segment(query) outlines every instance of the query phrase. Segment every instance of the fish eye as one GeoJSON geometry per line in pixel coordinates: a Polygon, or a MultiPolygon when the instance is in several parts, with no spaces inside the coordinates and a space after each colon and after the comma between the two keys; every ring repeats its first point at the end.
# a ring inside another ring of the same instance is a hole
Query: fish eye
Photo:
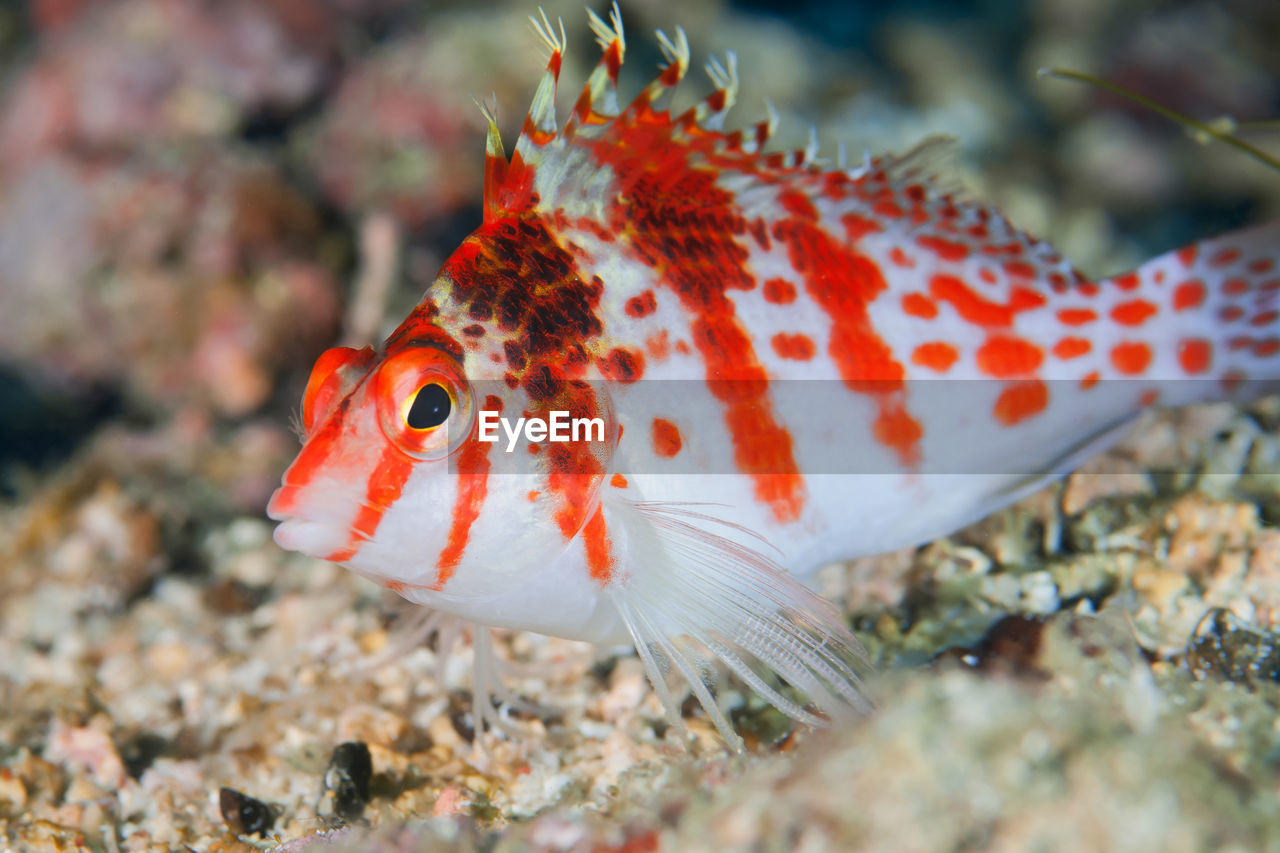
{"type": "Polygon", "coordinates": [[[417,390],[405,415],[405,423],[413,430],[427,430],[435,428],[447,421],[452,409],[452,399],[449,393],[441,384],[432,382],[424,385],[417,390]]]}
{"type": "Polygon", "coordinates": [[[458,361],[450,354],[430,346],[414,346],[386,357],[373,375],[370,384],[370,392],[376,401],[377,419],[383,435],[402,452],[418,460],[441,460],[462,446],[469,435],[475,415],[471,388],[458,361]]]}

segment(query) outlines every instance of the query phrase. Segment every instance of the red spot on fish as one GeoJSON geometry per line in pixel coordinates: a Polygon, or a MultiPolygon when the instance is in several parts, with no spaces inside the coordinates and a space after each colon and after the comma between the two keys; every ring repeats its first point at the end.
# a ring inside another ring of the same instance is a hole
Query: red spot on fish
{"type": "Polygon", "coordinates": [[[1018,312],[1042,306],[1045,301],[1044,296],[1025,288],[1013,288],[1009,304],[1001,304],[982,297],[960,279],[949,275],[936,275],[930,281],[930,293],[935,299],[950,302],[964,320],[982,326],[1009,326],[1018,312]]]}
{"type": "Polygon", "coordinates": [[[954,346],[940,341],[932,341],[917,346],[912,355],[912,363],[920,366],[929,368],[940,373],[944,373],[949,370],[958,359],[958,354],[954,346]]]}
{"type": "Polygon", "coordinates": [[[1081,390],[1088,390],[1096,386],[1100,380],[1100,374],[1096,371],[1091,371],[1081,378],[1080,383],[1081,390]]]}
{"type": "Polygon", "coordinates": [[[1151,352],[1148,345],[1142,342],[1126,341],[1116,345],[1111,349],[1110,358],[1113,365],[1121,373],[1127,375],[1137,375],[1146,370],[1151,360],[1151,352]]]}
{"type": "Polygon", "coordinates": [[[628,315],[637,319],[645,317],[653,313],[656,309],[656,300],[652,290],[645,290],[640,294],[629,299],[625,304],[625,310],[628,315]]]}
{"type": "Polygon", "coordinates": [[[1043,381],[1037,379],[1012,383],[1001,392],[993,408],[993,414],[998,421],[1006,426],[1011,426],[1027,419],[1043,411],[1048,405],[1048,387],[1043,381]]]}
{"type": "Polygon", "coordinates": [[[1252,348],[1255,343],[1255,337],[1247,335],[1238,335],[1231,337],[1228,341],[1228,349],[1231,351],[1238,351],[1252,348]]]}
{"type": "Polygon", "coordinates": [[[818,220],[819,214],[811,199],[803,192],[797,189],[785,189],[779,193],[778,200],[781,206],[791,215],[803,219],[814,221],[818,220]]]}
{"type": "Polygon", "coordinates": [[[995,272],[989,268],[985,266],[979,269],[979,277],[984,283],[992,285],[996,284],[998,282],[998,278],[995,272]]]}
{"type": "Polygon", "coordinates": [[[898,246],[894,246],[890,251],[889,256],[890,262],[899,267],[906,269],[910,269],[915,267],[915,261],[898,246]]]}
{"type": "Polygon", "coordinates": [[[1111,318],[1119,324],[1129,326],[1139,326],[1157,312],[1156,306],[1144,299],[1136,299],[1117,304],[1110,313],[1111,318]]]}
{"type": "Polygon", "coordinates": [[[537,501],[540,495],[540,491],[536,490],[532,490],[528,492],[527,497],[528,501],[532,503],[537,501]]]}
{"type": "Polygon", "coordinates": [[[1036,275],[1036,270],[1032,265],[1024,261],[1007,261],[1001,266],[1010,277],[1025,279],[1034,279],[1036,275]]]}
{"type": "Polygon", "coordinates": [[[976,351],[976,364],[982,372],[996,378],[1012,378],[1024,376],[1033,373],[1043,362],[1043,350],[1024,339],[1002,336],[993,336],[976,351]]]}
{"type": "Polygon", "coordinates": [[[1093,310],[1085,308],[1070,308],[1066,309],[1060,309],[1057,313],[1059,321],[1065,325],[1072,326],[1078,326],[1090,323],[1097,319],[1097,314],[1093,310]]]}
{"type": "Polygon", "coordinates": [[[841,218],[846,234],[850,241],[856,243],[868,234],[881,232],[885,229],[882,224],[874,219],[861,216],[855,213],[846,213],[841,218]]]}
{"type": "Polygon", "coordinates": [[[1248,270],[1252,273],[1260,275],[1270,272],[1275,266],[1274,261],[1270,258],[1257,258],[1249,263],[1248,270]]]}
{"type": "Polygon", "coordinates": [[[661,361],[667,358],[670,352],[669,337],[668,332],[664,329],[646,339],[645,346],[651,357],[657,361],[661,361]]]}
{"type": "Polygon", "coordinates": [[[671,421],[661,418],[654,418],[652,424],[652,441],[655,454],[661,458],[672,458],[678,454],[682,448],[682,439],[679,429],[671,421]]]}
{"type": "Polygon", "coordinates": [[[902,208],[893,200],[886,199],[878,202],[873,207],[873,212],[882,217],[893,219],[901,218],[904,214],[902,208]]]}
{"type": "Polygon", "coordinates": [[[1052,350],[1053,355],[1062,360],[1067,360],[1083,356],[1091,352],[1092,348],[1091,342],[1087,339],[1078,337],[1064,337],[1057,342],[1052,350]]]}
{"type": "Polygon", "coordinates": [[[1249,283],[1244,279],[1236,277],[1228,279],[1224,281],[1221,287],[1220,292],[1225,295],[1240,295],[1249,291],[1249,283]]]}
{"type": "Polygon", "coordinates": [[[1197,254],[1197,247],[1194,245],[1189,245],[1177,251],[1176,256],[1179,261],[1186,267],[1191,267],[1195,261],[1197,254]]]}
{"type": "Polygon", "coordinates": [[[1249,320],[1250,324],[1256,326],[1266,326],[1272,324],[1280,314],[1274,310],[1270,310],[1261,312],[1249,320]]]}
{"type": "Polygon", "coordinates": [[[912,464],[919,455],[918,447],[923,434],[923,429],[919,422],[896,400],[890,400],[883,404],[872,426],[872,434],[880,444],[897,451],[900,459],[906,464],[912,464]]]}
{"type": "Polygon", "coordinates": [[[970,248],[964,244],[950,241],[931,235],[922,235],[916,239],[917,245],[936,254],[942,259],[947,261],[958,262],[965,260],[970,255],[970,248]]]}
{"type": "Polygon", "coordinates": [[[906,314],[924,319],[934,319],[938,313],[937,304],[921,293],[913,292],[904,295],[901,300],[902,309],[906,314]]]}
{"type": "Polygon", "coordinates": [[[1153,406],[1158,402],[1159,396],[1159,392],[1153,389],[1150,389],[1143,392],[1139,397],[1138,403],[1139,407],[1145,408],[1153,406]]]}
{"type": "Polygon", "coordinates": [[[630,384],[641,378],[644,368],[644,359],[642,354],[623,348],[614,348],[603,358],[596,361],[603,378],[625,384],[630,384]]]}
{"type": "Polygon", "coordinates": [[[807,335],[799,334],[777,333],[771,339],[771,345],[778,356],[784,359],[803,361],[811,360],[815,353],[815,347],[813,341],[807,335]]]}
{"type": "Polygon", "coordinates": [[[1137,272],[1130,272],[1115,277],[1112,281],[1119,289],[1129,291],[1137,289],[1141,283],[1137,272]]]}
{"type": "Polygon", "coordinates": [[[1193,279],[1180,284],[1174,291],[1173,300],[1173,306],[1176,311],[1182,311],[1198,307],[1204,303],[1206,293],[1203,283],[1193,279]]]}
{"type": "Polygon", "coordinates": [[[1210,367],[1212,351],[1210,342],[1202,338],[1190,338],[1182,340],[1179,344],[1177,356],[1182,369],[1188,374],[1195,375],[1205,373],[1210,367]]]}
{"type": "Polygon", "coordinates": [[[583,528],[583,542],[588,570],[591,578],[603,587],[612,578],[614,565],[607,529],[602,507],[597,506],[594,513],[583,528]]]}
{"type": "Polygon", "coordinates": [[[838,201],[846,198],[849,192],[848,187],[852,182],[846,173],[838,171],[827,172],[823,177],[823,194],[830,199],[838,201]]]}
{"type": "Polygon", "coordinates": [[[1209,261],[1210,265],[1220,267],[1228,266],[1236,261],[1240,258],[1241,254],[1240,250],[1235,248],[1226,248],[1218,252],[1211,257],[1209,261]]]}
{"type": "Polygon", "coordinates": [[[763,219],[757,218],[748,223],[747,230],[751,235],[761,249],[767,252],[771,247],[771,241],[767,232],[767,226],[763,219]]]}
{"type": "Polygon", "coordinates": [[[1259,357],[1266,357],[1274,355],[1280,351],[1280,338],[1272,337],[1268,337],[1258,342],[1254,349],[1254,354],[1259,357]]]}
{"type": "Polygon", "coordinates": [[[797,293],[795,285],[786,279],[774,277],[765,281],[762,291],[765,300],[774,304],[789,304],[795,300],[797,293]]]}
{"type": "Polygon", "coordinates": [[[616,488],[624,489],[628,487],[628,481],[621,473],[614,473],[610,479],[610,485],[616,488]]]}
{"type": "Polygon", "coordinates": [[[1244,309],[1238,306],[1233,305],[1222,308],[1218,313],[1219,318],[1222,322],[1227,323],[1233,322],[1241,318],[1244,314],[1244,309]]]}

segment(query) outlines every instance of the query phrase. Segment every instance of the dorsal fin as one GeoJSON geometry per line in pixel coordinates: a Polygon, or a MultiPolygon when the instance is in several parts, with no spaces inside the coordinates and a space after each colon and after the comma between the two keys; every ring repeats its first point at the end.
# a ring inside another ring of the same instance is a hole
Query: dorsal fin
{"type": "Polygon", "coordinates": [[[694,126],[703,131],[721,131],[725,117],[735,101],[738,90],[737,62],[736,55],[731,51],[727,51],[724,65],[714,57],[706,64],[705,69],[714,86],[714,90],[701,101],[681,115],[674,123],[687,130],[694,126]]]}
{"type": "Polygon", "coordinates": [[[592,10],[588,9],[590,27],[602,51],[601,59],[589,77],[564,129],[565,136],[571,136],[580,124],[598,124],[618,116],[621,112],[617,95],[617,79],[625,55],[625,40],[618,5],[613,3],[608,24],[592,10]]]}
{"type": "Polygon", "coordinates": [[[496,118],[496,94],[494,98],[495,104],[491,107],[477,99],[473,99],[487,122],[483,197],[484,201],[484,217],[486,221],[496,217],[501,212],[498,200],[498,191],[505,181],[508,164],[496,118]]]}
{"type": "Polygon", "coordinates": [[[627,109],[631,114],[639,114],[647,111],[660,112],[666,99],[685,75],[688,69],[690,53],[687,37],[683,29],[677,25],[674,39],[669,38],[662,30],[655,32],[666,63],[660,67],[660,73],[632,102],[627,109]]]}
{"type": "MultiPolygon", "coordinates": [[[[609,183],[619,177],[618,166],[626,163],[621,181],[631,180],[644,168],[645,158],[680,157],[709,171],[740,174],[749,182],[769,184],[825,174],[831,167],[819,158],[815,135],[803,149],[765,153],[764,148],[777,127],[777,112],[766,102],[767,118],[743,129],[728,131],[721,129],[738,93],[736,57],[731,53],[706,65],[715,90],[675,118],[662,105],[689,68],[690,49],[686,34],[678,27],[669,36],[658,30],[657,38],[664,60],[656,77],[627,106],[620,108],[617,85],[626,46],[621,17],[615,3],[606,19],[589,10],[590,27],[603,53],[561,129],[556,129],[555,92],[566,42],[563,25],[554,28],[545,13],[532,19],[535,31],[551,53],[509,163],[503,159],[502,146],[491,120],[487,148],[485,208],[487,219],[531,209],[560,210],[576,204],[580,216],[592,217],[619,188],[609,183]]],[[[846,170],[842,154],[827,182],[837,194],[855,185],[861,194],[880,193],[869,204],[882,203],[880,214],[904,209],[915,217],[928,216],[918,201],[950,194],[952,187],[931,175],[939,144],[927,143],[905,157],[866,158],[862,164],[846,170]],[[891,197],[901,189],[914,195],[900,203],[891,197]],[[883,181],[885,186],[867,187],[871,180],[883,181]]],[[[773,193],[759,193],[761,203],[771,203],[773,193]]]]}
{"type": "Polygon", "coordinates": [[[566,42],[563,20],[559,20],[559,31],[558,35],[551,25],[544,11],[539,9],[540,18],[530,17],[533,29],[550,51],[548,64],[529,108],[516,149],[518,153],[530,143],[540,145],[554,137],[558,129],[555,108],[556,89],[566,42]]]}

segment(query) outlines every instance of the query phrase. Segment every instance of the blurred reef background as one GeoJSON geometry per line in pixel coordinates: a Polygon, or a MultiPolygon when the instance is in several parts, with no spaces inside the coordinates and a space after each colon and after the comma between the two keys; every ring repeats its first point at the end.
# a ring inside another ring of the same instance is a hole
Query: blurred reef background
{"type": "MultiPolygon", "coordinates": [[[[484,122],[471,97],[494,98],[509,150],[545,62],[527,21],[534,2],[416,2],[412,0],[33,0],[0,8],[0,848],[24,850],[243,850],[310,841],[360,849],[720,850],[1005,848],[1280,850],[1280,404],[1155,415],[1127,445],[1041,495],[925,549],[833,567],[822,578],[887,674],[874,685],[881,711],[846,732],[796,733],[754,699],[726,689],[725,700],[755,748],[746,760],[724,756],[695,706],[688,708],[696,748],[677,751],[634,657],[524,634],[499,637],[518,694],[556,709],[549,717],[518,716],[529,736],[480,743],[469,715],[469,645],[403,644],[397,603],[343,570],[276,550],[262,508],[297,446],[289,424],[316,355],[335,342],[379,338],[416,302],[446,256],[480,220],[484,122]],[[323,779],[335,746],[362,741],[372,753],[371,797],[346,829],[323,779]],[[362,299],[369,279],[392,281],[385,315],[362,299]],[[228,823],[222,786],[261,802],[228,823]]],[[[758,121],[767,97],[783,117],[775,148],[803,147],[813,125],[826,155],[905,150],[933,133],[956,138],[956,180],[1095,275],[1111,275],[1189,241],[1280,216],[1280,175],[1222,145],[1200,145],[1167,120],[1094,88],[1036,77],[1043,65],[1093,72],[1194,117],[1273,121],[1240,134],[1264,149],[1280,151],[1280,5],[1272,0],[904,0],[900,2],[634,0],[621,8],[629,39],[623,97],[640,90],[660,60],[652,30],[685,27],[696,64],[733,49],[743,84],[731,127],[758,121]]],[[[566,110],[598,55],[578,2],[543,2],[570,33],[560,95],[566,110]]],[[[706,94],[708,83],[691,72],[675,107],[706,94]]]]}

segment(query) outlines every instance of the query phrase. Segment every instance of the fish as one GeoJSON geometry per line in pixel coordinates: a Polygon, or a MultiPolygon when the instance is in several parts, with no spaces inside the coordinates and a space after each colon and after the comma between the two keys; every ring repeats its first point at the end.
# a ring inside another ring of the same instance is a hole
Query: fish
{"type": "Polygon", "coordinates": [[[543,17],[533,22],[551,55],[510,157],[487,106],[482,224],[450,255],[416,307],[380,346],[330,348],[315,363],[300,408],[303,444],[267,507],[280,547],[335,562],[413,602],[474,624],[488,649],[487,628],[518,629],[601,644],[633,644],[673,725],[687,688],[731,747],[743,746],[711,686],[720,667],[799,723],[821,727],[868,711],[866,658],[835,606],[807,586],[826,563],[927,543],[1029,494],[1120,440],[1145,408],[1260,395],[1274,389],[1280,357],[1280,221],[1171,250],[1122,275],[1090,280],[1051,247],[951,185],[937,165],[947,143],[931,138],[904,155],[867,156],[853,166],[822,161],[816,148],[769,152],[774,116],[740,130],[724,129],[738,89],[734,56],[707,64],[714,91],[678,115],[666,105],[691,61],[686,35],[656,33],[664,60],[655,79],[623,107],[617,85],[626,43],[616,4],[608,19],[588,13],[602,56],[563,122],[554,101],[566,38],[543,17]]]}

